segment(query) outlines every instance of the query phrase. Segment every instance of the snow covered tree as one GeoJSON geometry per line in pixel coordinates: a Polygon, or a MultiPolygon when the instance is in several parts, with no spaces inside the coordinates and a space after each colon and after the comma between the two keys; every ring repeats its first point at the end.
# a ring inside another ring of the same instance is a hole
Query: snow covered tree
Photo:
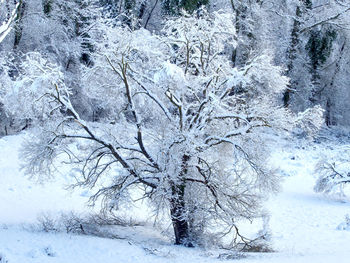
{"type": "Polygon", "coordinates": [[[301,35],[300,31],[307,12],[311,9],[311,1],[297,1],[295,5],[291,9],[295,10],[295,14],[293,15],[293,19],[289,42],[286,52],[287,61],[286,62],[287,70],[286,75],[291,79],[290,86],[285,92],[283,98],[284,104],[286,107],[290,106],[291,97],[293,97],[292,105],[300,108],[305,107],[305,100],[308,101],[306,98],[310,97],[311,83],[311,79],[308,73],[307,66],[307,56],[305,53],[305,38],[301,35]],[[299,94],[295,95],[294,92],[299,94]],[[301,76],[305,76],[302,79],[301,76]],[[296,104],[295,101],[299,101],[296,104]]]}
{"type": "MultiPolygon", "coordinates": [[[[5,82],[8,77],[15,79],[22,74],[21,65],[26,53],[36,51],[53,63],[62,66],[61,72],[64,73],[64,80],[66,84],[71,87],[73,93],[72,97],[72,101],[78,111],[86,118],[93,118],[97,116],[99,112],[93,105],[88,103],[87,99],[82,95],[80,86],[81,70],[81,66],[90,66],[93,62],[90,55],[94,50],[93,41],[90,36],[90,31],[96,25],[92,22],[99,17],[99,7],[96,0],[71,0],[65,1],[57,0],[53,1],[32,0],[30,1],[18,1],[17,15],[13,23],[13,29],[0,46],[1,51],[0,56],[0,71],[2,85],[7,85],[5,82]]],[[[0,134],[4,134],[16,132],[27,126],[27,121],[22,122],[18,120],[17,116],[9,114],[5,115],[0,104],[1,123],[0,134]]]]}
{"type": "Polygon", "coordinates": [[[0,17],[0,43],[3,41],[10,31],[13,25],[15,18],[16,18],[18,9],[21,4],[21,1],[17,2],[18,1],[14,1],[14,5],[12,8],[9,2],[11,1],[7,0],[5,4],[4,2],[5,0],[1,0],[0,3],[0,12],[1,10],[0,17]]]}
{"type": "Polygon", "coordinates": [[[327,125],[334,125],[339,117],[339,106],[344,109],[344,105],[342,102],[342,97],[337,94],[342,93],[346,96],[343,91],[337,92],[343,84],[335,85],[336,79],[341,79],[343,83],[347,78],[343,76],[340,69],[340,65],[344,57],[345,49],[344,40],[347,34],[342,31],[349,27],[348,14],[350,7],[346,1],[304,1],[292,1],[288,4],[291,6],[284,15],[293,18],[290,29],[291,34],[288,48],[286,54],[287,59],[285,65],[287,69],[287,75],[291,80],[289,89],[284,93],[284,103],[292,109],[298,111],[302,111],[311,106],[318,104],[322,106],[326,111],[325,117],[327,125]]]}
{"type": "Polygon", "coordinates": [[[254,50],[256,50],[256,31],[259,27],[259,15],[257,11],[259,8],[259,1],[250,1],[230,0],[232,10],[235,15],[235,30],[236,28],[238,42],[240,43],[233,53],[232,58],[233,63],[238,66],[244,66],[249,59],[250,53],[254,50]]]}
{"type": "Polygon", "coordinates": [[[101,199],[105,209],[117,209],[122,202],[132,202],[130,195],[136,189],[142,189],[142,198],[149,198],[157,211],[168,211],[175,234],[175,243],[191,246],[197,243],[201,235],[221,230],[233,234],[234,241],[248,241],[238,232],[237,221],[241,219],[253,219],[262,215],[261,201],[278,188],[278,176],[266,165],[267,151],[264,141],[264,132],[273,129],[286,129],[297,120],[283,107],[279,106],[281,97],[288,84],[288,79],[282,76],[282,69],[271,64],[273,57],[269,51],[256,55],[242,68],[234,68],[229,56],[224,52],[228,45],[236,46],[234,20],[230,14],[215,12],[211,14],[203,9],[193,16],[186,14],[182,17],[168,21],[160,35],[154,35],[143,29],[133,31],[124,27],[105,28],[104,34],[105,40],[97,43],[93,67],[87,67],[83,78],[84,93],[92,98],[108,114],[93,123],[81,117],[72,102],[71,89],[65,85],[60,66],[56,66],[38,54],[29,54],[21,75],[12,85],[7,85],[3,102],[8,111],[37,121],[32,140],[23,149],[26,173],[40,177],[51,175],[61,165],[71,165],[78,185],[97,190],[90,200],[94,203],[101,199]]]}

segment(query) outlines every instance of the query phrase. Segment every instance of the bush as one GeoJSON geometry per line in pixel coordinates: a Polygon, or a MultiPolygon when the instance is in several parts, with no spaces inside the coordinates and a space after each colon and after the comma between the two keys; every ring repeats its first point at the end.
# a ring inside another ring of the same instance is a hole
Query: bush
{"type": "Polygon", "coordinates": [[[73,212],[63,213],[57,218],[49,214],[43,214],[38,217],[38,223],[34,226],[34,230],[38,231],[49,232],[62,232],[78,234],[83,235],[89,235],[107,238],[120,239],[120,237],[104,227],[109,226],[133,226],[140,225],[135,222],[131,220],[125,220],[113,214],[104,214],[102,213],[98,214],[80,215],[73,212]]]}

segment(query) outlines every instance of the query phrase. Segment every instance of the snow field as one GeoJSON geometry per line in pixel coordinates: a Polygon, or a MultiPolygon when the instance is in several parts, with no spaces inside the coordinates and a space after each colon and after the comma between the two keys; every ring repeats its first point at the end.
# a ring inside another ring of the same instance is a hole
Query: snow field
{"type": "MultiPolygon", "coordinates": [[[[160,262],[172,262],[176,263],[191,262],[222,262],[218,255],[231,252],[220,250],[212,250],[206,251],[200,248],[190,249],[172,245],[171,240],[163,235],[159,230],[146,225],[137,227],[117,227],[113,230],[120,239],[112,239],[61,233],[48,233],[33,231],[28,224],[37,222],[37,217],[42,213],[58,213],[62,211],[88,212],[93,210],[86,206],[89,192],[79,189],[69,192],[64,189],[67,182],[67,176],[61,176],[41,185],[27,179],[19,169],[18,151],[22,141],[27,137],[22,134],[15,136],[8,136],[0,139],[0,253],[9,263],[54,262],[103,262],[108,263],[131,262],[135,263],[160,262]]],[[[293,142],[286,140],[277,140],[270,160],[283,176],[282,191],[267,202],[266,207],[270,213],[271,246],[276,253],[248,253],[245,258],[240,258],[238,262],[301,263],[348,263],[350,256],[350,231],[337,230],[338,225],[345,221],[345,215],[350,213],[350,205],[347,200],[328,197],[315,193],[313,189],[316,178],[312,170],[322,154],[341,155],[341,148],[336,145],[330,149],[326,143],[316,144],[307,141],[293,142]]],[[[260,224],[244,224],[243,230],[253,233],[260,229],[260,224]]],[[[146,220],[150,218],[142,208],[135,208],[136,218],[146,220]]],[[[235,258],[226,260],[236,262],[235,258]]]]}

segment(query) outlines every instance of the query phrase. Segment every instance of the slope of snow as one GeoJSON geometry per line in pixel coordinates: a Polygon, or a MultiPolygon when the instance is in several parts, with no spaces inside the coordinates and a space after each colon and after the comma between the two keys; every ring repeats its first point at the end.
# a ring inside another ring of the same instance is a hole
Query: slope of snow
{"type": "MultiPolygon", "coordinates": [[[[79,262],[131,262],[135,263],[154,262],[205,262],[222,262],[218,255],[231,252],[220,250],[206,251],[200,248],[190,249],[172,245],[171,240],[165,237],[158,230],[148,226],[116,229],[121,239],[111,239],[89,236],[60,233],[45,233],[31,230],[21,224],[35,222],[38,215],[43,212],[74,211],[90,211],[86,204],[89,194],[80,189],[70,192],[64,190],[67,178],[63,175],[42,185],[29,181],[19,169],[20,165],[18,154],[21,142],[26,138],[25,134],[0,138],[0,255],[10,262],[60,262],[64,263],[79,262]]],[[[249,253],[239,262],[262,262],[325,263],[333,262],[342,263],[349,262],[350,252],[348,245],[350,241],[350,231],[337,230],[337,226],[345,220],[345,215],[350,213],[350,203],[346,200],[328,197],[314,192],[313,188],[316,178],[313,174],[314,165],[319,161],[322,155],[338,155],[342,154],[340,145],[345,143],[337,142],[324,142],[318,144],[306,141],[279,140],[274,141],[275,148],[270,162],[278,168],[284,179],[281,193],[271,198],[266,205],[270,213],[271,244],[276,253],[249,253]]]]}
{"type": "Polygon", "coordinates": [[[84,191],[74,193],[64,190],[67,186],[62,174],[56,178],[40,184],[29,179],[20,169],[21,165],[18,155],[22,143],[26,138],[25,134],[10,136],[0,138],[0,209],[1,213],[0,218],[0,224],[33,222],[37,219],[38,215],[44,212],[69,211],[74,210],[80,211],[86,208],[86,203],[88,199],[84,191]]]}
{"type": "Polygon", "coordinates": [[[272,214],[270,223],[273,236],[273,246],[277,251],[307,256],[312,255],[318,255],[321,261],[308,261],[311,262],[335,262],[335,258],[340,262],[347,262],[350,255],[350,251],[348,247],[343,245],[350,241],[350,231],[341,231],[337,230],[338,225],[345,220],[346,214],[350,213],[350,203],[346,200],[315,193],[313,189],[316,179],[316,175],[314,175],[314,166],[319,162],[323,155],[342,155],[341,148],[338,144],[331,147],[327,144],[304,143],[303,145],[291,145],[288,143],[279,149],[275,151],[272,157],[272,162],[280,165],[281,172],[286,176],[281,193],[269,201],[268,206],[272,214]]]}

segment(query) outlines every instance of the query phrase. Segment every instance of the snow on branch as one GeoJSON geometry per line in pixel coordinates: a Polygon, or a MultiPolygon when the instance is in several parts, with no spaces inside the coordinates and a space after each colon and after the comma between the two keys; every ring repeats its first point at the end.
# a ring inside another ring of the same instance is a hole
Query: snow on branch
{"type": "MultiPolygon", "coordinates": [[[[84,68],[84,76],[81,82],[82,92],[108,114],[104,117],[94,121],[82,118],[72,98],[71,89],[65,85],[62,69],[36,53],[28,54],[20,76],[8,85],[3,102],[7,111],[31,120],[36,127],[33,140],[26,145],[23,150],[27,173],[34,175],[51,174],[65,165],[72,169],[72,175],[76,181],[74,185],[93,189],[94,193],[90,198],[93,203],[102,202],[104,209],[117,209],[120,202],[132,202],[129,194],[137,188],[141,198],[148,198],[157,211],[167,211],[173,224],[176,243],[188,245],[197,241],[204,231],[210,232],[213,225],[219,225],[223,232],[230,232],[236,239],[247,240],[239,233],[235,222],[240,219],[252,220],[262,215],[261,202],[278,187],[278,177],[267,164],[268,149],[262,135],[269,130],[287,129],[297,123],[297,117],[279,105],[280,94],[287,88],[288,81],[280,67],[273,65],[273,55],[269,52],[263,52],[251,58],[245,67],[233,68],[229,55],[225,53],[227,45],[237,47],[234,21],[231,15],[222,12],[210,14],[203,9],[200,14],[169,19],[160,35],[152,34],[144,29],[134,31],[121,27],[106,27],[103,43],[96,43],[96,51],[93,55],[94,65],[84,68]],[[201,232],[197,230],[203,225],[201,232]]],[[[306,114],[311,121],[313,112],[306,114]]]]}

